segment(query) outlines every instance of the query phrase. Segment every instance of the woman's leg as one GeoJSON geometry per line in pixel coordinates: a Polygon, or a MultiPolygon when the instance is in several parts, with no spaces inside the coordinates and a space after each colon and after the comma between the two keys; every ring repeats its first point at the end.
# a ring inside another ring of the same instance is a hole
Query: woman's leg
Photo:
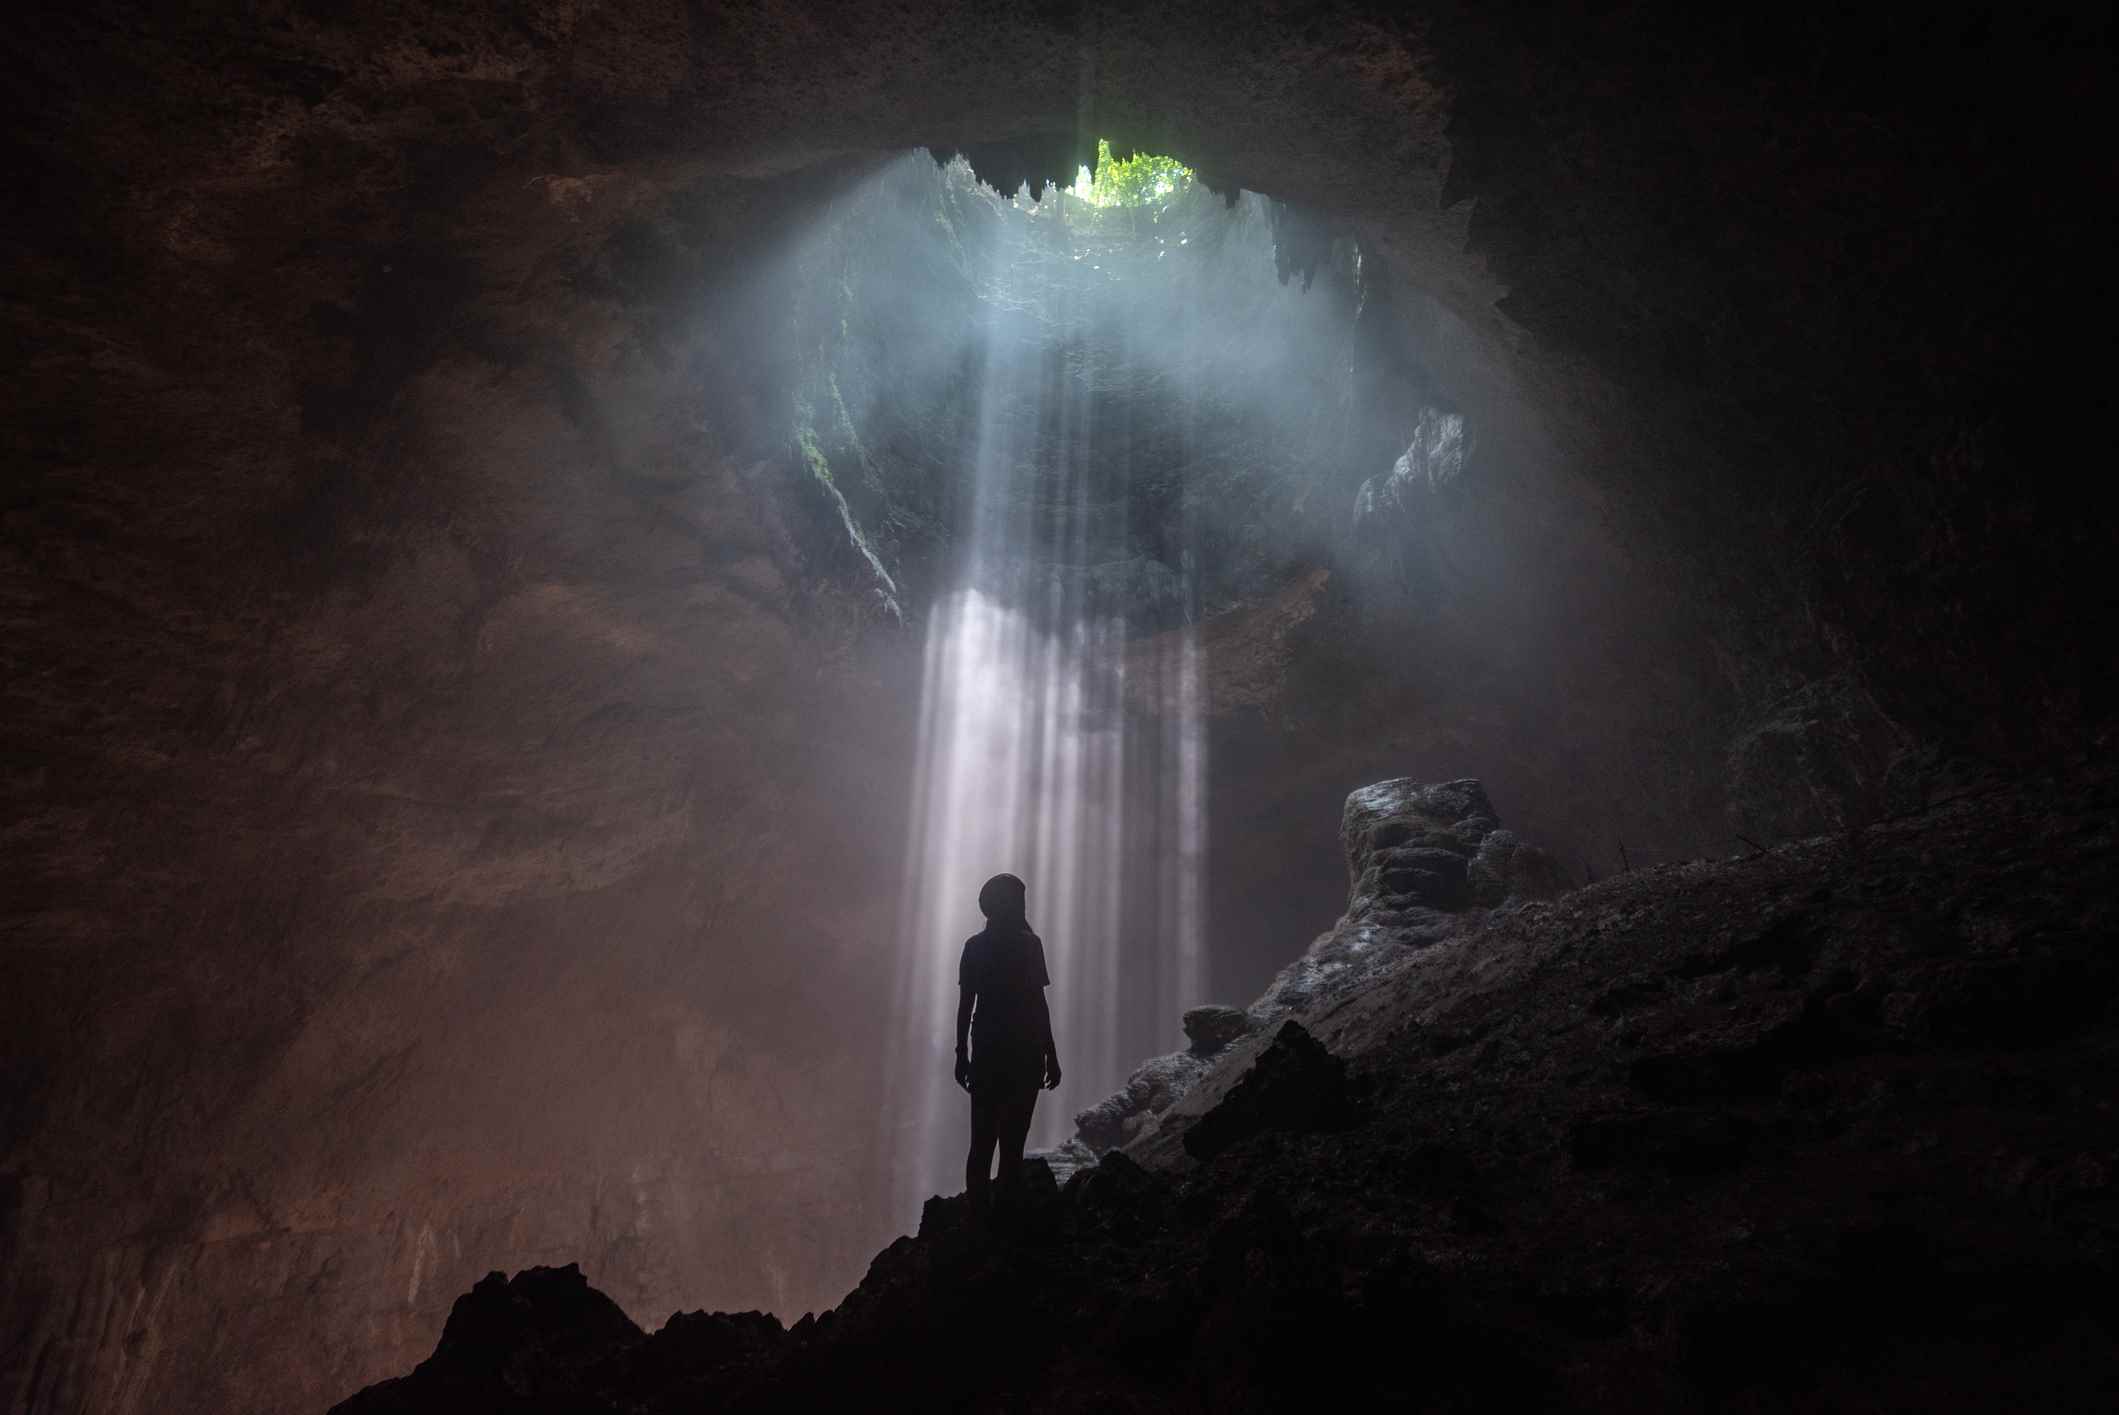
{"type": "Polygon", "coordinates": [[[983,1202],[987,1194],[990,1170],[999,1129],[997,1122],[999,1107],[992,1087],[979,1088],[975,1083],[971,1099],[972,1118],[970,1147],[966,1164],[966,1192],[976,1204],[983,1202]]]}
{"type": "Polygon", "coordinates": [[[998,1106],[999,1184],[1004,1191],[1012,1190],[1019,1180],[1025,1146],[1038,1096],[1038,1088],[1033,1086],[1027,1089],[1015,1089],[1007,1093],[998,1106]]]}

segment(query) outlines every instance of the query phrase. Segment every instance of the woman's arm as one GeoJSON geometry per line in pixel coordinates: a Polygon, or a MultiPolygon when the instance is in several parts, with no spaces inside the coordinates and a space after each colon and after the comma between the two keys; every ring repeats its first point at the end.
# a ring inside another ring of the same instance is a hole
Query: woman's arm
{"type": "Polygon", "coordinates": [[[1056,1089],[1061,1079],[1061,1068],[1057,1057],[1048,1005],[1042,988],[1037,993],[1038,1014],[1042,1031],[1046,1089],[1056,1089]]]}
{"type": "Polygon", "coordinates": [[[976,989],[968,984],[960,987],[960,1000],[956,1018],[954,1075],[958,1086],[970,1090],[971,1074],[968,1056],[968,1032],[974,1009],[976,989]]]}

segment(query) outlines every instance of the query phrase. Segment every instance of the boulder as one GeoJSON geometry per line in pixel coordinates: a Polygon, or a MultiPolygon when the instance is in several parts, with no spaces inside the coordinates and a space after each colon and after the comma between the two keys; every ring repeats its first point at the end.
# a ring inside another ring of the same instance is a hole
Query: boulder
{"type": "Polygon", "coordinates": [[[1222,1005],[1207,1005],[1187,1010],[1183,1015],[1183,1029],[1191,1044],[1190,1050],[1195,1055],[1204,1057],[1219,1053],[1236,1040],[1254,1029],[1256,1025],[1249,1013],[1243,1009],[1222,1005]]]}
{"type": "Polygon", "coordinates": [[[1353,1113],[1344,1062],[1330,1053],[1297,1022],[1288,1019],[1227,1096],[1184,1134],[1183,1147],[1194,1159],[1205,1160],[1246,1139],[1268,1130],[1307,1131],[1338,1128],[1349,1121],[1353,1113]]]}
{"type": "Polygon", "coordinates": [[[1349,920],[1417,906],[1454,912],[1473,903],[1470,865],[1486,837],[1501,828],[1479,780],[1468,778],[1432,784],[1398,777],[1351,792],[1342,813],[1341,842],[1347,861],[1350,881],[1349,920]]]}

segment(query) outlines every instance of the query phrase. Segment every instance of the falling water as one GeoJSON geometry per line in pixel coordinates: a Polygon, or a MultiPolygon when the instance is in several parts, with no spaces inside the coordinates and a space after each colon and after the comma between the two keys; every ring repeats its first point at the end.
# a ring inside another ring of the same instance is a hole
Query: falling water
{"type": "Polygon", "coordinates": [[[1129,623],[1127,598],[1095,587],[1124,545],[1130,476],[1125,437],[1097,439],[1094,359],[1052,332],[1068,328],[1083,245],[1048,213],[999,247],[983,291],[989,313],[975,437],[968,448],[969,539],[957,571],[927,619],[921,728],[908,833],[901,938],[909,955],[896,1080],[901,1104],[893,1135],[900,1210],[910,1218],[923,1196],[960,1189],[969,1107],[950,1075],[961,943],[982,926],[975,899],[984,879],[1008,871],[1027,880],[1031,923],[1043,937],[1053,984],[1048,995],[1065,1083],[1041,1098],[1031,1144],[1054,1145],[1072,1133],[1072,1114],[1115,1090],[1141,1058],[1176,1046],[1178,1017],[1203,994],[1201,869],[1205,840],[1199,643],[1191,624],[1129,623]]]}

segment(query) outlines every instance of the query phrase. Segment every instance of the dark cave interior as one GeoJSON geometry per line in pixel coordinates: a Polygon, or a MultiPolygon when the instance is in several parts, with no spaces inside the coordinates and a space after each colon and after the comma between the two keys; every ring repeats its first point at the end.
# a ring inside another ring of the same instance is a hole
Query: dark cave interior
{"type": "Polygon", "coordinates": [[[2098,1407],[2114,1376],[2109,1292],[2119,1231],[2111,674],[2112,488],[2102,464],[2112,17],[2044,6],[1746,15],[1675,5],[561,3],[177,9],[97,1],[7,19],[8,289],[5,934],[0,954],[0,1396],[18,1413],[323,1409],[370,1385],[357,1410],[552,1409],[803,1408],[887,1383],[931,1409],[1288,1409],[1334,1380],[1389,1403],[1700,1409],[2098,1407]],[[1079,1061],[1045,1109],[1049,1175],[1008,1234],[983,1232],[907,1156],[936,1145],[921,971],[977,925],[958,878],[1021,852],[1079,1061]],[[1098,144],[1182,161],[1197,177],[1132,207],[1068,192],[1098,144]],[[1001,800],[992,743],[1044,762],[1026,798],[1001,800]],[[991,1339],[966,1366],[937,1359],[966,1330],[991,1339]],[[1041,1341],[1007,1335],[1026,1283],[1041,1341]]]}

